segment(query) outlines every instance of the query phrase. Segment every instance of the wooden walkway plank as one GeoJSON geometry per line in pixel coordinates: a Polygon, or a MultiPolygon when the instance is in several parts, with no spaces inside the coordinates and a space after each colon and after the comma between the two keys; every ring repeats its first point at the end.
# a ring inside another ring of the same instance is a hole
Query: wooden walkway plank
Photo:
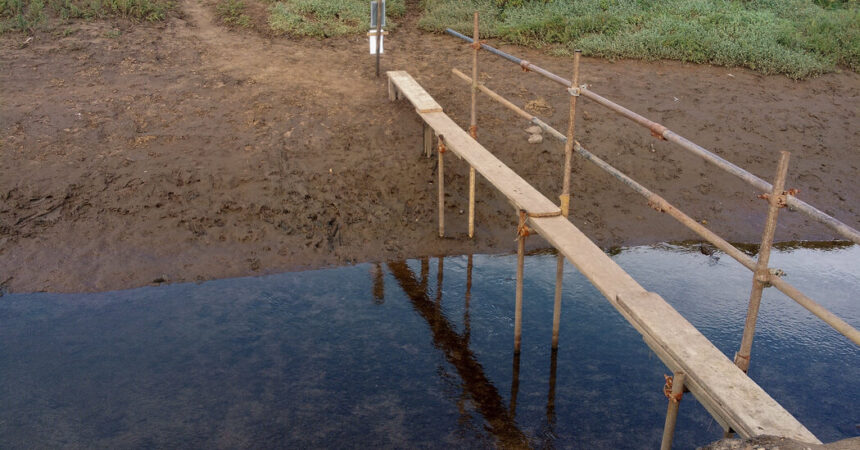
{"type": "Polygon", "coordinates": [[[462,158],[478,171],[485,178],[505,195],[513,204],[516,209],[535,214],[547,214],[559,211],[559,207],[554,204],[476,141],[464,130],[443,112],[419,114],[422,118],[437,134],[443,136],[446,147],[462,158]]]}
{"type": "Polygon", "coordinates": [[[406,97],[415,107],[418,113],[440,112],[444,110],[406,71],[387,71],[389,83],[389,87],[392,83],[396,86],[399,93],[406,97]]]}
{"type": "MultiPolygon", "coordinates": [[[[694,395],[724,427],[730,427],[743,436],[750,437],[764,434],[786,437],[809,443],[821,443],[818,439],[732,362],[689,322],[657,294],[647,291],[565,217],[531,217],[529,221],[532,227],[561,253],[590,281],[642,336],[648,345],[672,371],[684,371],[687,375],[686,383],[694,395]]],[[[439,135],[443,135],[447,148],[463,158],[511,201],[517,209],[539,214],[558,212],[558,207],[472,138],[443,112],[420,113],[423,120],[439,135]]],[[[412,80],[424,94],[413,92],[414,98],[425,99],[431,96],[412,80]]],[[[403,71],[398,76],[401,81],[410,75],[403,71]]]]}

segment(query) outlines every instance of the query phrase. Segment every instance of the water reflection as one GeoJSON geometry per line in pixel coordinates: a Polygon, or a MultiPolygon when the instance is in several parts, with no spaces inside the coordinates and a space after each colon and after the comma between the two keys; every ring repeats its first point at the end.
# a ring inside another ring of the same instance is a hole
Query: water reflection
{"type": "MultiPolygon", "coordinates": [[[[542,253],[526,258],[521,354],[512,352],[515,256],[469,256],[400,261],[315,271],[83,295],[15,294],[2,297],[0,311],[0,448],[41,447],[339,447],[355,445],[389,447],[512,447],[657,448],[667,403],[660,389],[667,369],[604,298],[571,266],[565,266],[562,330],[558,350],[551,349],[556,258],[542,253]]],[[[769,289],[764,297],[751,377],[825,442],[858,435],[856,405],[860,404],[860,350],[779,293],[769,289]]],[[[727,355],[736,350],[744,320],[751,273],[725,258],[716,261],[695,248],[663,246],[622,250],[613,258],[648,289],[659,293],[727,355]]],[[[854,301],[860,280],[860,247],[827,250],[779,250],[771,260],[798,285],[854,326],[860,325],[860,311],[854,301]]],[[[720,438],[721,429],[691,396],[682,404],[676,437],[677,448],[693,448],[720,438]]]]}
{"type": "MultiPolygon", "coordinates": [[[[447,360],[456,370],[462,381],[464,392],[468,394],[488,424],[490,430],[499,440],[501,444],[507,447],[516,447],[527,446],[528,440],[504,405],[498,390],[489,379],[469,346],[468,333],[461,334],[456,332],[454,327],[443,314],[441,307],[443,276],[443,258],[438,258],[437,286],[435,302],[430,300],[426,287],[426,277],[417,280],[406,261],[396,261],[388,263],[388,268],[410,300],[414,309],[430,326],[434,346],[443,352],[447,360]]],[[[424,268],[430,266],[425,258],[422,262],[422,275],[426,274],[424,268]]]]}

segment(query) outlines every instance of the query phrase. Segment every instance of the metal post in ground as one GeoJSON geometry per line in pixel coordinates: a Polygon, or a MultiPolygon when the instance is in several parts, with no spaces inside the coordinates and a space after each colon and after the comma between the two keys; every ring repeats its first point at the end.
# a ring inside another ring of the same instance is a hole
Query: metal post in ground
{"type": "Polygon", "coordinates": [[[437,147],[438,151],[438,164],[437,168],[438,188],[438,233],[440,238],[444,236],[444,154],[446,150],[443,136],[438,134],[438,143],[437,147]]]}
{"type": "Polygon", "coordinates": [[[789,161],[790,153],[782,150],[772,191],[767,197],[768,203],[768,213],[753,278],[753,284],[740,349],[735,356],[734,361],[737,367],[747,373],[750,361],[751,350],[763,289],[769,285],[770,274],[768,267],[769,258],[776,226],[779,208],[785,205],[785,196],[784,187],[789,161]]]}
{"type": "MultiPolygon", "coordinates": [[[[562,193],[560,197],[562,216],[569,217],[570,191],[570,183],[572,158],[573,148],[575,140],[575,126],[576,100],[579,95],[570,95],[569,108],[569,122],[564,151],[564,169],[562,193]]],[[[553,319],[552,348],[557,350],[559,337],[564,261],[564,257],[560,252],[557,256],[557,264],[553,319]]],[[[581,50],[576,50],[574,54],[573,83],[573,89],[578,89],[579,71],[579,63],[581,54],[581,50]]]]}
{"type": "MultiPolygon", "coordinates": [[[[479,38],[479,15],[477,11],[474,14],[473,25],[474,37],[472,61],[472,79],[471,102],[470,134],[473,139],[477,139],[476,103],[478,87],[477,86],[477,72],[478,74],[477,64],[478,50],[480,49],[479,38]]],[[[470,165],[469,178],[469,201],[468,234],[470,240],[474,235],[474,223],[476,172],[475,168],[470,165]]]]}
{"type": "Polygon", "coordinates": [[[382,23],[384,4],[384,0],[378,0],[377,3],[376,25],[377,23],[376,32],[376,76],[379,77],[380,75],[380,55],[382,36],[382,23]]]}
{"type": "Polygon", "coordinates": [[[684,391],[684,385],[686,376],[684,372],[679,371],[674,373],[673,377],[667,377],[667,382],[664,388],[664,392],[669,399],[666,418],[661,446],[661,450],[671,450],[680,402],[684,391]]]}
{"type": "Polygon", "coordinates": [[[526,223],[527,215],[525,211],[519,211],[519,220],[517,232],[517,266],[515,304],[514,352],[518,354],[520,352],[521,344],[522,314],[524,266],[525,239],[528,234],[526,223]]]}

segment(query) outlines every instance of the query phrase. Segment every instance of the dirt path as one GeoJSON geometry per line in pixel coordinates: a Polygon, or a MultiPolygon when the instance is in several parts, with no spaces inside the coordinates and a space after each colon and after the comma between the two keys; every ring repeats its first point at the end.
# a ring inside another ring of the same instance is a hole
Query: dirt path
{"type": "MultiPolygon", "coordinates": [[[[505,200],[480,182],[476,240],[464,240],[467,168],[454,160],[446,167],[450,239],[435,238],[435,161],[420,157],[420,122],[405,103],[388,103],[384,80],[376,79],[364,36],[325,40],[274,38],[226,29],[215,23],[211,4],[185,0],[183,16],[158,25],[73,23],[70,33],[39,34],[25,47],[22,35],[0,35],[0,281],[8,291],[94,291],[170,282],[248,275],[353,262],[454,253],[512,251],[515,217],[505,200]]],[[[668,63],[610,62],[584,59],[583,78],[593,89],[661,122],[764,178],[772,178],[778,149],[793,151],[789,185],[801,189],[800,197],[859,228],[860,123],[857,118],[860,77],[852,73],[834,74],[802,83],[738,70],[668,63]]],[[[754,242],[759,236],[765,208],[751,188],[585,102],[577,126],[584,145],[733,241],[754,242]]],[[[621,185],[588,165],[575,174],[574,222],[604,247],[694,238],[691,233],[650,209],[621,185]]],[[[468,122],[468,88],[450,74],[451,67],[468,68],[470,58],[463,46],[452,38],[418,32],[411,17],[386,43],[383,69],[407,69],[464,127],[468,122]]],[[[556,142],[528,145],[523,122],[482,98],[479,107],[479,140],[552,199],[558,194],[561,148],[556,142]]],[[[482,57],[481,80],[518,104],[546,104],[540,115],[564,130],[566,96],[553,85],[490,56],[482,57]]],[[[786,213],[776,236],[781,240],[833,238],[827,229],[786,213]]],[[[569,61],[525,49],[508,49],[561,74],[569,71],[569,61]]]]}

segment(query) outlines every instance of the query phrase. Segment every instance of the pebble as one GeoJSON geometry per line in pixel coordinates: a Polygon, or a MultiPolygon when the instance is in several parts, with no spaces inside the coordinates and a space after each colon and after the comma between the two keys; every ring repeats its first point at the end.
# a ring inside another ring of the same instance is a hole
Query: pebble
{"type": "Polygon", "coordinates": [[[533,134],[528,138],[528,142],[531,144],[537,144],[542,143],[543,139],[542,135],[538,134],[533,134]]]}
{"type": "Polygon", "coordinates": [[[526,129],[525,131],[530,134],[540,134],[542,133],[542,129],[539,126],[535,125],[526,129]]]}

